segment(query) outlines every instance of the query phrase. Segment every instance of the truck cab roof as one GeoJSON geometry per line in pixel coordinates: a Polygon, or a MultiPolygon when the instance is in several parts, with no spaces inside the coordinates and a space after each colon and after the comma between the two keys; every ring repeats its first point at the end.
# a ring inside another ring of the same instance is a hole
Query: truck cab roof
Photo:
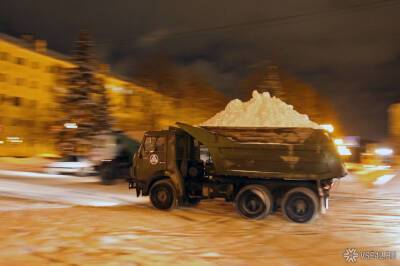
{"type": "Polygon", "coordinates": [[[169,134],[170,130],[161,130],[157,131],[153,130],[151,131],[146,131],[144,135],[145,136],[165,136],[169,134]]]}

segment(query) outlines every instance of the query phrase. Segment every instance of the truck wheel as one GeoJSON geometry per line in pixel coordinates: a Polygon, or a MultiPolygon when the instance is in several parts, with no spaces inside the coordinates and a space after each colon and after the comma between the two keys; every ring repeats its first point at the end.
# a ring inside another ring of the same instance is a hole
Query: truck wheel
{"type": "Polygon", "coordinates": [[[313,220],[317,217],[318,213],[318,209],[319,205],[317,196],[311,189],[303,187],[298,187],[290,190],[286,193],[282,201],[282,209],[284,214],[286,218],[292,221],[299,223],[305,223],[309,222],[313,220]]]}
{"type": "Polygon", "coordinates": [[[158,209],[164,210],[168,210],[172,209],[176,206],[177,202],[176,190],[174,186],[170,180],[168,179],[158,180],[151,188],[150,191],[150,199],[152,203],[153,206],[158,209]]]}
{"type": "Polygon", "coordinates": [[[266,217],[271,211],[273,204],[273,199],[268,189],[263,186],[259,185],[247,185],[240,190],[235,199],[235,207],[238,213],[242,216],[246,218],[253,219],[261,219],[266,217]]]}

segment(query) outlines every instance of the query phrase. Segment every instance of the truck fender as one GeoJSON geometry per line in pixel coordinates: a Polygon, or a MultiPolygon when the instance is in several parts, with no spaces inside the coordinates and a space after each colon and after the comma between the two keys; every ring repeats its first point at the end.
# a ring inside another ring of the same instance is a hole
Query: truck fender
{"type": "Polygon", "coordinates": [[[159,171],[154,174],[149,180],[146,185],[143,191],[142,190],[143,195],[148,195],[152,185],[157,181],[162,179],[166,179],[169,178],[172,182],[176,189],[178,199],[180,200],[182,199],[185,192],[184,189],[183,181],[182,177],[178,174],[170,171],[159,171]]]}
{"type": "Polygon", "coordinates": [[[166,175],[169,176],[176,189],[178,199],[181,204],[183,198],[185,194],[185,189],[182,176],[180,176],[182,175],[178,172],[167,171],[169,170],[165,171],[166,175]]]}

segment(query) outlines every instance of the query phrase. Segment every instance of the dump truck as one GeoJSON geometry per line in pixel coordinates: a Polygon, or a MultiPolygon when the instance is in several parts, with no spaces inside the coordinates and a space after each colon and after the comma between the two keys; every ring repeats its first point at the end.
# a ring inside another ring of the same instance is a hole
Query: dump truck
{"type": "Polygon", "coordinates": [[[261,219],[280,209],[288,220],[300,223],[310,222],[320,214],[327,211],[329,192],[335,179],[345,177],[346,171],[330,135],[322,129],[302,128],[218,127],[193,126],[182,123],[178,123],[167,130],[146,132],[138,151],[134,156],[128,188],[136,190],[137,195],[150,196],[150,200],[155,209],[170,210],[178,206],[193,206],[206,199],[221,198],[233,203],[236,210],[243,217],[253,219],[261,219]]]}

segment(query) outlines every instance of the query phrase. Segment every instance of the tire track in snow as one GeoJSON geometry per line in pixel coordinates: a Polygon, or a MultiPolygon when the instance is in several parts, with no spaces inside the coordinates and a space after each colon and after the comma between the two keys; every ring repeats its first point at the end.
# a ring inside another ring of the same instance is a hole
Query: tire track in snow
{"type": "MultiPolygon", "coordinates": [[[[127,194],[117,194],[78,188],[69,188],[35,184],[30,184],[25,182],[21,182],[6,180],[0,180],[0,196],[5,196],[9,197],[33,200],[46,203],[58,203],[62,205],[77,206],[87,206],[102,207],[124,205],[147,202],[147,198],[136,198],[133,193],[129,195],[127,194]]],[[[0,210],[6,210],[8,206],[0,206],[0,210]]],[[[30,203],[26,203],[26,208],[31,208],[30,203]]]]}

